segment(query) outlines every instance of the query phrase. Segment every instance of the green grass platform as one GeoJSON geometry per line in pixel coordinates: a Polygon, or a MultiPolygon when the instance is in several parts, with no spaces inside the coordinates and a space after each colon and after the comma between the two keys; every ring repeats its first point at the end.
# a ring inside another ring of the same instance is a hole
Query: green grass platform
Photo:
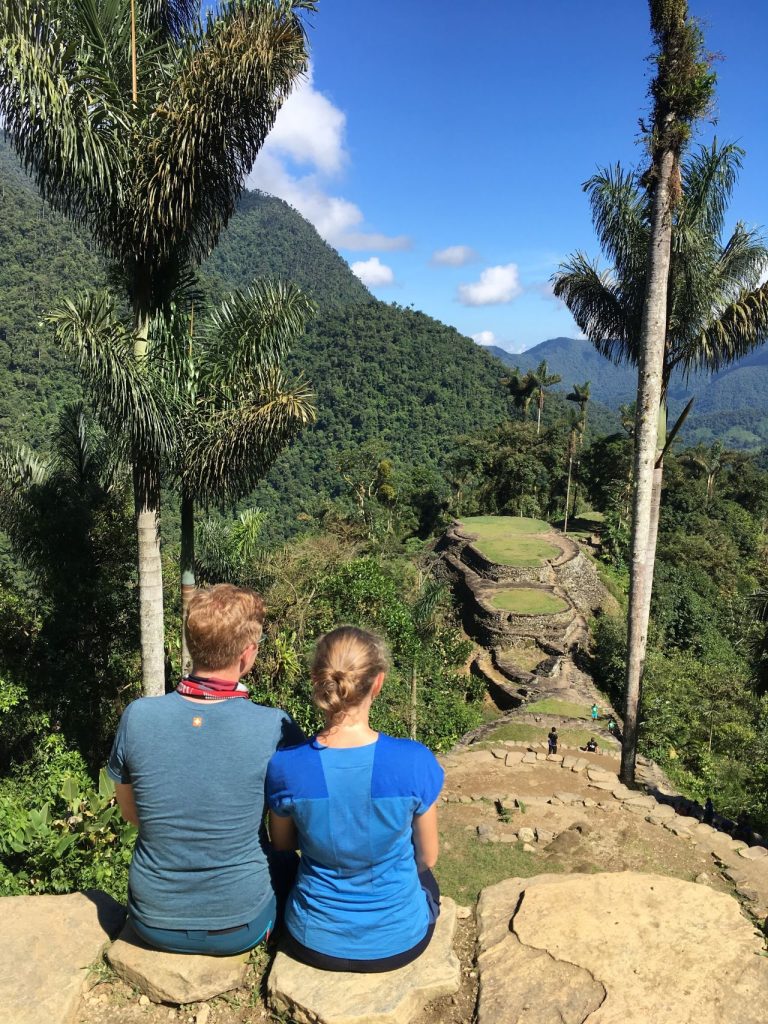
{"type": "Polygon", "coordinates": [[[548,559],[557,557],[561,550],[537,535],[550,531],[550,527],[546,522],[536,519],[517,517],[493,516],[476,516],[462,519],[461,522],[468,532],[478,535],[474,545],[489,561],[499,564],[528,567],[540,566],[548,559]]]}
{"type": "Polygon", "coordinates": [[[583,705],[551,698],[545,698],[525,706],[525,711],[536,714],[553,715],[561,717],[591,720],[591,709],[583,705]]]}
{"type": "Polygon", "coordinates": [[[569,606],[564,600],[548,591],[532,588],[514,588],[496,593],[490,601],[494,608],[519,614],[554,614],[568,610],[569,606]]]}

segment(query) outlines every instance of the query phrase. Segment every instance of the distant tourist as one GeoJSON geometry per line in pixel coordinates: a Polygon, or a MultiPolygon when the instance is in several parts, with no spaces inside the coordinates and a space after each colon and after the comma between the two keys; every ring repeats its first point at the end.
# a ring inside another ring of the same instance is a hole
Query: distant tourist
{"type": "Polygon", "coordinates": [[[599,708],[597,704],[593,703],[591,710],[591,716],[593,721],[597,721],[599,717],[599,708]]]}
{"type": "Polygon", "coordinates": [[[580,748],[581,749],[588,752],[596,752],[598,747],[597,740],[593,737],[588,740],[585,746],[580,748]]]}
{"type": "Polygon", "coordinates": [[[711,797],[708,797],[705,803],[702,820],[704,824],[712,825],[714,816],[714,806],[711,797]]]}
{"type": "Polygon", "coordinates": [[[553,726],[548,735],[548,754],[556,754],[558,745],[558,736],[556,727],[553,726]]]}
{"type": "Polygon", "coordinates": [[[613,716],[610,716],[608,723],[608,728],[611,735],[615,735],[617,724],[613,716]]]}
{"type": "Polygon", "coordinates": [[[274,929],[280,900],[286,898],[298,865],[295,855],[278,854],[271,850],[264,825],[264,787],[269,758],[279,747],[304,741],[303,734],[286,712],[253,703],[240,679],[250,672],[257,655],[265,613],[263,601],[253,590],[221,584],[193,595],[184,625],[194,668],[171,694],[134,700],[123,713],[106,770],[116,783],[116,798],[124,817],[140,830],[129,869],[128,918],[137,936],[153,947],[176,953],[231,955],[251,949],[274,929]]]}
{"type": "Polygon", "coordinates": [[[416,959],[430,943],[439,911],[439,890],[432,871],[438,856],[437,801],[443,784],[443,771],[433,754],[419,742],[378,733],[369,724],[370,707],[381,691],[390,662],[380,639],[353,626],[341,626],[319,640],[311,669],[314,701],[327,723],[312,740],[275,754],[270,761],[266,785],[272,839],[277,849],[301,851],[298,875],[286,907],[287,950],[294,958],[323,970],[364,973],[394,970],[416,959]]]}

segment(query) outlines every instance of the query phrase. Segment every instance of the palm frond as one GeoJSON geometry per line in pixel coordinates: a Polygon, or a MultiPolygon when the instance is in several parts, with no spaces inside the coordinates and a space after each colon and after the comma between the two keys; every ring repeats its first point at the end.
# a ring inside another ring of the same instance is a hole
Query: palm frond
{"type": "Polygon", "coordinates": [[[642,306],[637,309],[636,302],[628,303],[614,277],[609,272],[600,272],[596,264],[592,264],[584,254],[577,252],[561,265],[553,279],[553,293],[565,302],[579,327],[599,352],[616,363],[636,363],[638,354],[637,344],[642,306]]]}
{"type": "Polygon", "coordinates": [[[72,356],[82,376],[88,394],[102,424],[108,432],[126,435],[135,451],[158,456],[171,450],[177,434],[178,411],[162,381],[147,361],[140,363],[133,355],[133,334],[117,317],[111,296],[106,291],[79,296],[75,301],[67,299],[45,319],[54,329],[56,341],[68,355],[72,356]]]}
{"type": "Polygon", "coordinates": [[[23,446],[3,444],[0,448],[0,488],[7,493],[16,493],[25,491],[29,487],[45,483],[50,474],[51,468],[50,462],[42,458],[23,446]]]}
{"type": "Polygon", "coordinates": [[[639,188],[634,173],[623,170],[619,163],[613,167],[604,169],[584,183],[583,190],[588,193],[595,229],[602,249],[614,265],[619,276],[629,277],[641,271],[645,264],[649,236],[648,223],[648,199],[639,188]]]}
{"type": "Polygon", "coordinates": [[[122,98],[103,61],[96,58],[93,27],[84,22],[79,37],[68,38],[61,5],[40,3],[35,0],[0,0],[0,106],[5,134],[45,199],[57,209],[79,222],[89,222],[92,212],[110,203],[119,182],[130,118],[122,98]]]}
{"type": "Polygon", "coordinates": [[[214,311],[202,328],[201,337],[205,347],[203,371],[207,385],[214,389],[225,389],[229,395],[245,394],[259,384],[259,378],[281,362],[287,352],[290,342],[300,336],[316,306],[294,283],[266,280],[259,280],[244,291],[235,291],[214,311]]]}
{"type": "Polygon", "coordinates": [[[432,579],[425,582],[421,588],[415,601],[411,607],[411,614],[415,624],[420,633],[428,633],[434,625],[436,614],[447,594],[446,585],[441,581],[432,579]]]}
{"type": "Polygon", "coordinates": [[[275,369],[259,395],[250,402],[229,406],[208,416],[193,420],[185,425],[188,441],[178,473],[184,492],[205,503],[235,499],[251,490],[271,466],[285,445],[317,417],[309,385],[300,380],[289,386],[281,371],[275,369]]]}
{"type": "Polygon", "coordinates": [[[732,302],[728,304],[716,319],[707,324],[696,339],[696,343],[681,354],[679,364],[686,373],[701,367],[713,373],[732,362],[746,355],[768,340],[768,283],[752,291],[744,291],[732,302]]]}
{"type": "Polygon", "coordinates": [[[195,259],[207,255],[233,211],[245,177],[272,126],[280,106],[301,74],[307,70],[306,38],[300,12],[315,10],[312,0],[228,0],[182,43],[177,62],[178,70],[170,77],[167,95],[152,114],[153,131],[138,189],[146,201],[139,232],[142,246],[162,258],[182,243],[188,244],[195,259]]]}
{"type": "Polygon", "coordinates": [[[768,247],[764,244],[765,238],[757,228],[749,229],[741,222],[737,222],[733,232],[719,255],[715,266],[719,288],[725,294],[732,294],[745,290],[752,290],[758,287],[768,267],[768,247]]]}
{"type": "Polygon", "coordinates": [[[148,34],[178,39],[188,32],[193,31],[200,9],[199,0],[144,0],[138,9],[139,23],[148,34]]]}
{"type": "Polygon", "coordinates": [[[688,225],[696,225],[697,229],[710,237],[719,238],[722,231],[728,204],[741,167],[744,150],[732,143],[720,146],[715,138],[710,147],[703,146],[686,160],[682,169],[682,182],[684,201],[678,213],[678,227],[683,228],[688,225]]]}

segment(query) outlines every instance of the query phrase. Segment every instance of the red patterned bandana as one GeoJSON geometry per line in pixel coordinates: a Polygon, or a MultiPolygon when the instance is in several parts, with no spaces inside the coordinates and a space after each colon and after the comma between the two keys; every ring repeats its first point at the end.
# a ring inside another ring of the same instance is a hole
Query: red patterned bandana
{"type": "Polygon", "coordinates": [[[237,681],[218,679],[214,677],[201,677],[187,674],[180,682],[177,687],[177,692],[182,695],[204,700],[217,700],[242,697],[249,700],[249,694],[246,688],[241,688],[237,681]]]}

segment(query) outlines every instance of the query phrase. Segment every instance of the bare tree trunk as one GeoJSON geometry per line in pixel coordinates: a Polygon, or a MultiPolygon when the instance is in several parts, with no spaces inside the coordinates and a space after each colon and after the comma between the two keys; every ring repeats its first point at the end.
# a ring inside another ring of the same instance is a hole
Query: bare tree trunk
{"type": "Polygon", "coordinates": [[[569,463],[567,483],[567,488],[565,506],[564,528],[563,533],[567,535],[568,529],[568,524],[569,508],[571,484],[573,457],[572,453],[569,457],[569,463]]]}
{"type": "MultiPolygon", "coordinates": [[[[162,569],[160,542],[160,472],[156,459],[134,452],[133,461],[133,481],[137,532],[140,620],[140,638],[142,669],[142,688],[144,696],[156,696],[165,694],[164,626],[162,569]]],[[[145,359],[148,348],[148,317],[137,304],[134,358],[140,360],[145,359]]]]}
{"type": "Polygon", "coordinates": [[[540,433],[541,418],[544,398],[543,397],[543,391],[540,391],[537,406],[538,411],[537,414],[537,435],[541,434],[540,433]]]}
{"type": "Polygon", "coordinates": [[[156,696],[165,694],[165,677],[162,568],[160,550],[159,473],[156,467],[138,459],[133,465],[133,476],[138,548],[138,560],[141,654],[142,664],[142,687],[144,696],[156,696]]]}
{"type": "Polygon", "coordinates": [[[410,738],[415,740],[417,732],[417,670],[415,660],[411,670],[410,701],[410,738]]]}
{"type": "Polygon", "coordinates": [[[671,186],[676,167],[675,153],[669,148],[659,158],[653,201],[646,287],[640,343],[641,358],[638,379],[638,393],[635,428],[634,484],[627,656],[624,722],[620,778],[625,784],[634,782],[637,741],[638,715],[646,653],[649,614],[655,552],[650,546],[653,515],[653,484],[657,453],[659,412],[662,398],[663,366],[666,333],[667,297],[672,235],[672,205],[671,186]]]}
{"type": "Polygon", "coordinates": [[[185,628],[186,615],[190,601],[196,589],[195,568],[195,542],[194,503],[191,498],[182,495],[181,504],[181,604],[182,617],[181,638],[181,668],[182,674],[186,674],[192,669],[191,660],[187,644],[185,628]]]}

